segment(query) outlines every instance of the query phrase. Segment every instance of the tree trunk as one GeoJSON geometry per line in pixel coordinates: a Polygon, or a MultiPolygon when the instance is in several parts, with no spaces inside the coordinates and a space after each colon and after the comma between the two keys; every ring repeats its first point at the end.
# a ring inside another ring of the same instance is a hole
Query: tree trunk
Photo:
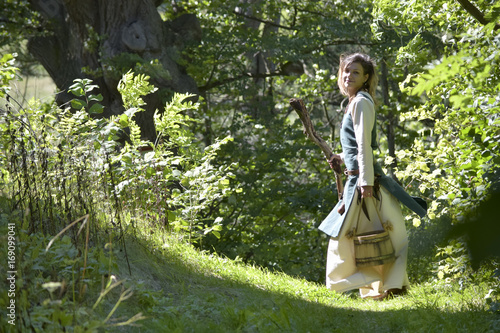
{"type": "MultiPolygon", "coordinates": [[[[250,49],[246,56],[253,61],[250,71],[254,79],[253,81],[254,85],[253,89],[258,89],[257,93],[251,96],[246,100],[248,101],[249,113],[253,118],[258,119],[268,117],[274,110],[274,104],[272,96],[273,92],[272,87],[272,81],[265,78],[266,74],[272,73],[276,71],[276,64],[269,60],[270,53],[263,51],[258,51],[254,49],[250,49]]],[[[258,9],[263,7],[263,0],[243,0],[241,1],[249,5],[245,13],[241,13],[245,18],[246,26],[254,30],[260,30],[263,23],[259,18],[264,13],[259,13],[258,9]]],[[[269,34],[278,30],[278,27],[265,23],[262,29],[262,38],[269,34]]],[[[273,18],[269,21],[279,24],[281,16],[279,12],[273,13],[267,13],[267,16],[273,18]]]]}
{"type": "Polygon", "coordinates": [[[386,121],[387,126],[386,131],[388,146],[388,155],[393,158],[393,162],[389,166],[388,172],[391,177],[395,178],[394,170],[397,166],[397,163],[395,151],[395,128],[397,125],[397,119],[395,114],[390,108],[389,92],[388,75],[387,65],[384,58],[381,62],[381,75],[380,79],[383,96],[383,101],[384,105],[388,106],[387,123],[386,121]]]}
{"type": "Polygon", "coordinates": [[[201,28],[195,15],[184,15],[171,22],[163,22],[156,8],[162,1],[146,0],[30,0],[32,7],[46,18],[45,27],[48,33],[43,37],[34,37],[29,42],[29,51],[45,68],[54,81],[61,93],[57,95],[57,103],[62,104],[67,103],[74,97],[66,92],[74,79],[86,77],[92,79],[99,87],[104,99],[102,103],[105,107],[103,117],[123,113],[123,109],[121,97],[117,90],[117,85],[122,75],[130,69],[140,70],[151,77],[151,83],[159,89],[156,93],[146,97],[145,112],[136,114],[136,120],[141,128],[143,137],[153,141],[156,135],[153,119],[155,109],[162,111],[166,101],[164,96],[170,96],[174,92],[198,92],[195,82],[176,61],[187,42],[201,40],[201,28]]]}

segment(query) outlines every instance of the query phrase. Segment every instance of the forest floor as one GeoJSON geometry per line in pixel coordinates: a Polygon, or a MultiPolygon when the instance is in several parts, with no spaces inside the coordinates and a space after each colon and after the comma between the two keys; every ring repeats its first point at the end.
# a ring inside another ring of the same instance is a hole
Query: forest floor
{"type": "MultiPolygon", "coordinates": [[[[500,331],[500,316],[488,310],[485,298],[489,286],[471,284],[461,288],[458,284],[436,281],[413,285],[407,295],[383,301],[361,299],[356,293],[339,294],[328,290],[322,285],[279,273],[275,273],[209,253],[202,253],[178,241],[148,237],[136,237],[127,243],[127,257],[122,249],[117,255],[117,279],[125,279],[124,285],[135,291],[132,297],[122,302],[116,313],[123,320],[140,312],[147,318],[137,322],[137,326],[125,326],[120,329],[124,332],[496,332],[500,331]]],[[[113,306],[112,301],[101,310],[113,306]]]]}

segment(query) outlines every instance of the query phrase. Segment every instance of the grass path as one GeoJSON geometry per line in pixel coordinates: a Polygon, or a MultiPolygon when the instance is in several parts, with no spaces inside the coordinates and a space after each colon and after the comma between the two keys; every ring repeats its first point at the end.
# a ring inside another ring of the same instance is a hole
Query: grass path
{"type": "Polygon", "coordinates": [[[128,267],[123,254],[118,255],[118,279],[127,279],[126,285],[134,287],[134,295],[120,306],[120,313],[129,317],[139,312],[148,318],[139,322],[141,327],[123,327],[125,332],[491,332],[500,331],[500,317],[487,311],[484,296],[488,291],[486,286],[469,286],[462,290],[455,286],[439,282],[413,286],[408,295],[381,302],[360,299],[356,294],[337,294],[327,290],[324,286],[278,273],[273,273],[214,255],[199,252],[188,246],[172,240],[162,241],[150,237],[127,242],[128,254],[132,275],[128,271],[128,267]]]}

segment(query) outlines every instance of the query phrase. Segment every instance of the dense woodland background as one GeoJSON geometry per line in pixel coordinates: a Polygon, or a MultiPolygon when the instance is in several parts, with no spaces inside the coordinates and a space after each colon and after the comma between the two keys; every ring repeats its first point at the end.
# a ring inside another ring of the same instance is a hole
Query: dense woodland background
{"type": "MultiPolygon", "coordinates": [[[[7,1],[0,3],[1,134],[0,143],[2,223],[16,222],[20,248],[19,258],[30,253],[27,246],[35,237],[45,243],[64,229],[81,256],[96,244],[116,244],[126,251],[126,237],[160,229],[205,251],[323,283],[327,237],[315,229],[338,200],[334,178],[319,148],[305,138],[301,122],[287,102],[292,96],[304,99],[317,130],[335,150],[340,151],[338,132],[343,99],[336,85],[340,54],[361,51],[376,58],[380,79],[377,114],[380,149],[375,154],[388,173],[396,177],[411,194],[425,198],[430,208],[424,220],[405,210],[410,238],[410,279],[415,282],[443,279],[466,281],[473,268],[486,267],[492,279],[498,263],[484,260],[499,255],[495,206],[498,202],[500,122],[500,3],[493,0],[446,0],[281,1],[243,0],[189,1],[134,0],[92,1],[51,0],[7,1]],[[42,66],[57,88],[53,101],[25,100],[12,88],[21,77],[33,78],[42,66]]],[[[96,272],[106,271],[104,258],[96,272]]],[[[86,262],[81,269],[85,278],[86,262]]]]}

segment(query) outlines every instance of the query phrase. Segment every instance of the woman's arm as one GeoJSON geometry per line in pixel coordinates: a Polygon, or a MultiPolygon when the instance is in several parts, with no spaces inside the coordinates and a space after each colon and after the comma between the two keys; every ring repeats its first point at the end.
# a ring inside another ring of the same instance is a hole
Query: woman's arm
{"type": "Polygon", "coordinates": [[[362,197],[372,196],[374,181],[373,154],[371,138],[372,140],[372,131],[375,124],[375,112],[373,104],[368,100],[364,98],[361,98],[356,101],[351,110],[351,114],[353,121],[356,140],[358,148],[358,161],[359,173],[358,184],[361,188],[362,197]]]}

